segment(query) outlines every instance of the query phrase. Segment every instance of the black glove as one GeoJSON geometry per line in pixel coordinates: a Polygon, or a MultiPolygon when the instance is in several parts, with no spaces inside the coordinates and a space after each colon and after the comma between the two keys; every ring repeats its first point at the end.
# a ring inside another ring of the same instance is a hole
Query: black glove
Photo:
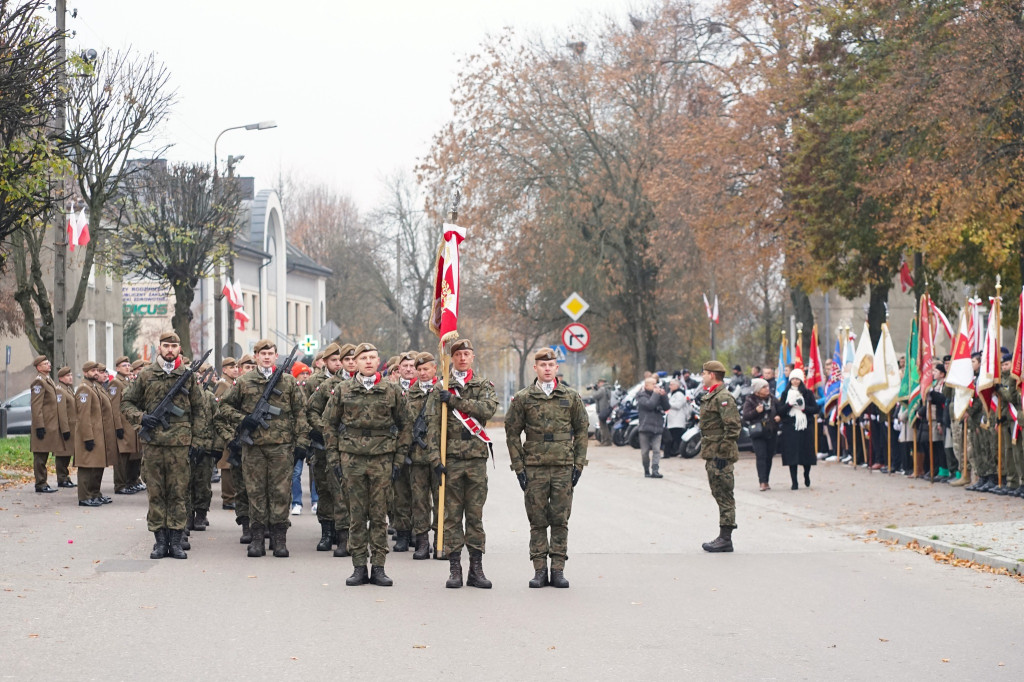
{"type": "Polygon", "coordinates": [[[196,446],[189,446],[188,457],[190,461],[195,466],[199,461],[203,454],[203,449],[196,446]]]}
{"type": "Polygon", "coordinates": [[[150,414],[144,414],[141,420],[141,424],[143,428],[150,430],[154,430],[161,425],[160,420],[156,417],[150,414]]]}
{"type": "Polygon", "coordinates": [[[46,430],[45,428],[41,427],[40,427],[36,429],[36,435],[38,439],[42,439],[45,438],[46,430]]]}
{"type": "Polygon", "coordinates": [[[516,474],[519,484],[522,490],[525,491],[527,487],[528,482],[528,478],[525,470],[516,474]]]}
{"type": "Polygon", "coordinates": [[[94,450],[95,444],[94,440],[90,439],[85,441],[84,442],[85,449],[90,452],[94,450]]]}
{"type": "Polygon", "coordinates": [[[71,437],[71,433],[69,432],[62,432],[62,437],[64,441],[68,441],[71,437]]]}
{"type": "Polygon", "coordinates": [[[439,480],[445,475],[447,471],[445,466],[439,463],[434,469],[434,471],[437,476],[439,480]]]}
{"type": "Polygon", "coordinates": [[[311,441],[324,446],[324,441],[322,433],[316,429],[311,429],[309,436],[311,441]]]}
{"type": "Polygon", "coordinates": [[[391,482],[396,482],[400,475],[401,467],[397,465],[393,465],[392,469],[391,478],[391,482]]]}
{"type": "Polygon", "coordinates": [[[720,471],[724,470],[724,469],[728,464],[727,460],[720,458],[716,458],[712,461],[714,461],[714,466],[720,471]]]}
{"type": "Polygon", "coordinates": [[[295,463],[305,459],[307,456],[307,449],[298,445],[293,452],[293,459],[295,463]]]}
{"type": "Polygon", "coordinates": [[[117,439],[124,439],[124,437],[125,433],[123,428],[119,428],[115,431],[117,439]]]}
{"type": "Polygon", "coordinates": [[[247,430],[251,433],[257,430],[259,426],[259,422],[251,415],[248,415],[242,419],[241,424],[241,428],[247,430]]]}
{"type": "Polygon", "coordinates": [[[576,486],[582,474],[582,470],[574,467],[572,475],[572,487],[576,486]]]}
{"type": "Polygon", "coordinates": [[[442,402],[446,404],[450,403],[452,397],[452,393],[446,389],[442,387],[438,387],[434,389],[438,394],[439,398],[442,402]]]}

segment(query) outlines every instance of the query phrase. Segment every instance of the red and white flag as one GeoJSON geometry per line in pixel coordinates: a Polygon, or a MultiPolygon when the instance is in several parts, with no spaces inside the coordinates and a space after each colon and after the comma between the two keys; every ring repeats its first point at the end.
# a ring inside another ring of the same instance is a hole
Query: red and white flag
{"type": "Polygon", "coordinates": [[[970,322],[966,308],[960,315],[959,322],[959,329],[954,341],[951,351],[951,359],[947,371],[946,385],[962,389],[968,389],[973,385],[974,376],[971,359],[972,349],[970,339],[970,322]]]}
{"type": "Polygon", "coordinates": [[[992,307],[990,311],[987,329],[982,350],[981,365],[976,387],[977,394],[981,396],[985,405],[995,410],[998,406],[998,400],[994,390],[994,384],[1000,380],[1001,347],[999,339],[1000,334],[998,302],[992,298],[992,307]]]}
{"type": "Polygon", "coordinates": [[[67,223],[68,239],[70,250],[74,252],[75,246],[84,246],[88,244],[90,240],[88,221],[84,207],[81,211],[69,213],[67,223]]]}
{"type": "Polygon", "coordinates": [[[980,309],[981,299],[976,297],[968,300],[967,308],[969,336],[972,352],[979,352],[983,349],[984,333],[984,321],[980,309]]]}
{"type": "Polygon", "coordinates": [[[899,274],[899,280],[902,292],[905,293],[913,288],[915,284],[908,265],[904,259],[901,259],[899,274]]]}
{"type": "Polygon", "coordinates": [[[920,300],[919,321],[919,328],[921,332],[919,339],[919,352],[918,365],[921,394],[922,398],[926,396],[933,382],[932,367],[932,361],[934,353],[934,331],[929,294],[925,293],[920,300]]]}
{"type": "Polygon", "coordinates": [[[714,300],[713,309],[712,313],[711,318],[714,323],[719,323],[719,308],[718,299],[716,293],[714,300]]]}
{"type": "Polygon", "coordinates": [[[232,283],[229,278],[225,278],[225,283],[222,289],[222,294],[227,300],[231,308],[234,312],[234,317],[239,323],[238,331],[245,331],[246,324],[250,322],[251,318],[244,309],[244,301],[239,282],[232,283]]]}
{"type": "Polygon", "coordinates": [[[443,237],[439,248],[436,262],[434,296],[429,323],[430,330],[439,336],[442,343],[458,337],[458,324],[460,273],[460,263],[459,248],[465,237],[465,229],[446,222],[443,226],[443,237]]]}
{"type": "MultiPolygon", "coordinates": [[[[1024,306],[1024,288],[1022,288],[1019,301],[1018,314],[1018,320],[1014,345],[1012,352],[1011,375],[1020,382],[1024,379],[1024,306]]],[[[1024,396],[1022,396],[1022,402],[1024,402],[1024,396]]]]}
{"type": "Polygon", "coordinates": [[[234,315],[236,320],[239,324],[238,331],[246,331],[246,324],[252,321],[250,317],[243,308],[240,307],[234,311],[234,315]]]}
{"type": "Polygon", "coordinates": [[[939,328],[943,329],[952,344],[954,337],[954,330],[948,318],[942,312],[935,303],[929,296],[929,304],[931,308],[932,316],[933,331],[932,335],[933,341],[939,328]]]}
{"type": "Polygon", "coordinates": [[[808,389],[813,390],[824,387],[825,379],[823,375],[823,370],[818,338],[817,325],[813,325],[811,335],[811,342],[809,352],[808,366],[806,374],[806,385],[808,389]]]}

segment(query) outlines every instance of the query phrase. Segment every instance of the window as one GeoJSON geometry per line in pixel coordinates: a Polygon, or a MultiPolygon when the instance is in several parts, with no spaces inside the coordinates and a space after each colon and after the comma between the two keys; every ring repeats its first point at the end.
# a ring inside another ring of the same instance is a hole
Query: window
{"type": "Polygon", "coordinates": [[[114,372],[114,326],[112,322],[105,322],[105,363],[110,371],[114,372]]]}
{"type": "Polygon", "coordinates": [[[91,319],[87,321],[87,360],[95,360],[96,354],[96,321],[91,319]]]}
{"type": "Polygon", "coordinates": [[[292,322],[293,318],[292,313],[292,305],[290,302],[286,302],[286,334],[292,334],[292,322]]]}
{"type": "Polygon", "coordinates": [[[95,279],[95,265],[91,265],[88,277],[88,287],[94,289],[96,288],[95,279]]]}
{"type": "Polygon", "coordinates": [[[305,305],[305,331],[306,335],[311,335],[312,332],[311,305],[305,305]]]}

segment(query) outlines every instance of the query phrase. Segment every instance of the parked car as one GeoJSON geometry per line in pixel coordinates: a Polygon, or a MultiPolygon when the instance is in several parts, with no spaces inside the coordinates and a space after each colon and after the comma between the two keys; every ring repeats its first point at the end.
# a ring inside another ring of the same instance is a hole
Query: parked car
{"type": "Polygon", "coordinates": [[[7,432],[10,434],[29,434],[31,427],[31,391],[27,389],[14,396],[0,407],[7,411],[7,432]]]}

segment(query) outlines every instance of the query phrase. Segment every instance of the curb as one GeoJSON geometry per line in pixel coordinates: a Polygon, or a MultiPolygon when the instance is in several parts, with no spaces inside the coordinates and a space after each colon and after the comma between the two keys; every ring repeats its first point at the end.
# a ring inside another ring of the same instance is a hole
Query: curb
{"type": "Polygon", "coordinates": [[[880,539],[895,540],[901,543],[916,541],[923,547],[930,546],[940,552],[954,555],[958,558],[971,561],[994,568],[1002,568],[1012,573],[1020,574],[1024,572],[1024,563],[982,551],[963,547],[939,540],[933,540],[928,537],[896,529],[879,529],[877,535],[880,539]]]}

